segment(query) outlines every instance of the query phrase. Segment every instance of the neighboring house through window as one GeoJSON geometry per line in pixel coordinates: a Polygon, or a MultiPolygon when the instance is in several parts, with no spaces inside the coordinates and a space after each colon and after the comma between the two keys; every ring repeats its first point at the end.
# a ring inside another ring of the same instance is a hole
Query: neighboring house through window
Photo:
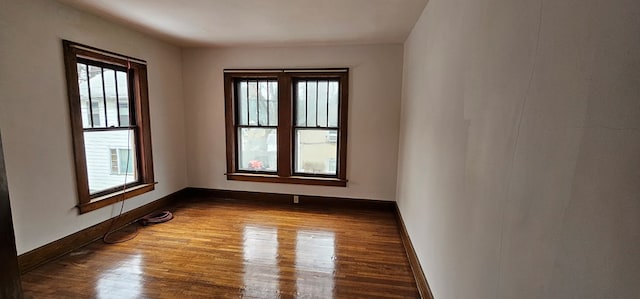
{"type": "Polygon", "coordinates": [[[346,186],[346,168],[348,69],[326,69],[324,70],[225,70],[226,131],[227,135],[227,178],[231,180],[241,180],[339,186],[346,186]]]}
{"type": "Polygon", "coordinates": [[[70,42],[63,42],[72,129],[79,203],[78,208],[83,213],[154,189],[150,138],[146,66],[144,61],[70,42]]]}

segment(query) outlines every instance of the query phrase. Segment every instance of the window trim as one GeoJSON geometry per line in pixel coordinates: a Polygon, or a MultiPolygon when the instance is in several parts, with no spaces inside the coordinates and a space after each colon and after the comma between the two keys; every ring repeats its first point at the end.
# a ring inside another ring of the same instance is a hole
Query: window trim
{"type": "Polygon", "coordinates": [[[70,113],[72,139],[76,177],[76,184],[79,202],[77,206],[80,214],[86,213],[123,200],[151,191],[155,189],[151,140],[148,93],[147,70],[145,61],[69,41],[63,39],[64,62],[70,113]],[[132,97],[132,107],[137,127],[134,131],[137,141],[134,155],[138,163],[139,178],[136,183],[124,185],[91,195],[89,189],[84,139],[84,130],[82,120],[82,114],[78,81],[77,64],[79,58],[127,68],[129,73],[129,84],[132,91],[129,96],[132,97]]]}
{"type": "Polygon", "coordinates": [[[347,137],[349,68],[333,68],[331,69],[236,69],[224,69],[224,76],[226,148],[227,164],[226,180],[280,183],[333,186],[346,187],[348,181],[346,177],[347,169],[347,137]],[[338,131],[336,167],[337,174],[335,176],[320,174],[302,174],[294,172],[294,151],[295,132],[293,124],[294,120],[294,113],[293,82],[298,79],[338,79],[340,85],[338,112],[338,131]],[[234,84],[237,79],[273,79],[277,77],[278,87],[278,109],[277,144],[278,148],[277,161],[277,174],[270,173],[252,172],[239,170],[237,166],[237,156],[238,144],[236,120],[237,114],[235,88],[234,84]]]}

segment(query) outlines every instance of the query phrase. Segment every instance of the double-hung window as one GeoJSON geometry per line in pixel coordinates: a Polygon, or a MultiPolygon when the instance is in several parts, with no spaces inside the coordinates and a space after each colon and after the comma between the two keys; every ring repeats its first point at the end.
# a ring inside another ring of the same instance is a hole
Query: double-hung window
{"type": "Polygon", "coordinates": [[[338,186],[346,186],[347,105],[348,91],[348,69],[325,69],[318,70],[225,70],[225,97],[227,160],[227,179],[234,180],[338,186]]]}
{"type": "Polygon", "coordinates": [[[149,122],[146,65],[144,61],[67,41],[63,41],[75,163],[80,212],[84,213],[107,205],[154,189],[149,122]]]}
{"type": "Polygon", "coordinates": [[[239,79],[234,84],[237,91],[237,120],[238,170],[259,173],[277,173],[277,138],[278,116],[278,81],[271,78],[257,78],[255,79],[239,79]]]}

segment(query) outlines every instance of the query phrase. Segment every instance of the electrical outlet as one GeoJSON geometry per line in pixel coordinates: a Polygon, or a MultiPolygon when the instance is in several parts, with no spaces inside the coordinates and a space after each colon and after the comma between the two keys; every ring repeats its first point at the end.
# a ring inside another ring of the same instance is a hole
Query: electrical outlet
{"type": "Polygon", "coordinates": [[[293,203],[298,204],[299,202],[299,197],[298,195],[294,195],[293,198],[293,203]]]}

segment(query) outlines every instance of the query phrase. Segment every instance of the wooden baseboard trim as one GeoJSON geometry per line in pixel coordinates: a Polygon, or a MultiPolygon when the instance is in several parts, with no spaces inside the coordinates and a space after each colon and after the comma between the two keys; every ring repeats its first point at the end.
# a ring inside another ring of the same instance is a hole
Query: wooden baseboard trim
{"type": "Polygon", "coordinates": [[[421,266],[411,241],[407,230],[396,202],[394,202],[396,215],[397,220],[401,238],[415,279],[421,298],[428,299],[434,299],[433,295],[430,288],[423,270],[421,266]]]}
{"type": "MultiPolygon", "coordinates": [[[[45,245],[25,253],[18,256],[18,261],[20,273],[23,274],[45,263],[55,259],[67,253],[82,247],[102,237],[110,226],[113,218],[102,222],[45,245]]],[[[185,188],[161,198],[157,200],[122,214],[118,220],[113,225],[114,228],[120,228],[133,222],[146,215],[162,208],[177,200],[185,197],[189,191],[185,188]]]]}
{"type": "Polygon", "coordinates": [[[189,196],[200,197],[207,197],[219,199],[230,199],[242,201],[257,201],[266,202],[274,204],[279,204],[297,206],[314,206],[331,207],[386,210],[394,211],[396,206],[394,201],[352,198],[342,198],[322,196],[299,195],[299,204],[293,204],[293,194],[269,193],[263,192],[241,191],[216,189],[198,188],[192,188],[188,188],[189,196]]]}

